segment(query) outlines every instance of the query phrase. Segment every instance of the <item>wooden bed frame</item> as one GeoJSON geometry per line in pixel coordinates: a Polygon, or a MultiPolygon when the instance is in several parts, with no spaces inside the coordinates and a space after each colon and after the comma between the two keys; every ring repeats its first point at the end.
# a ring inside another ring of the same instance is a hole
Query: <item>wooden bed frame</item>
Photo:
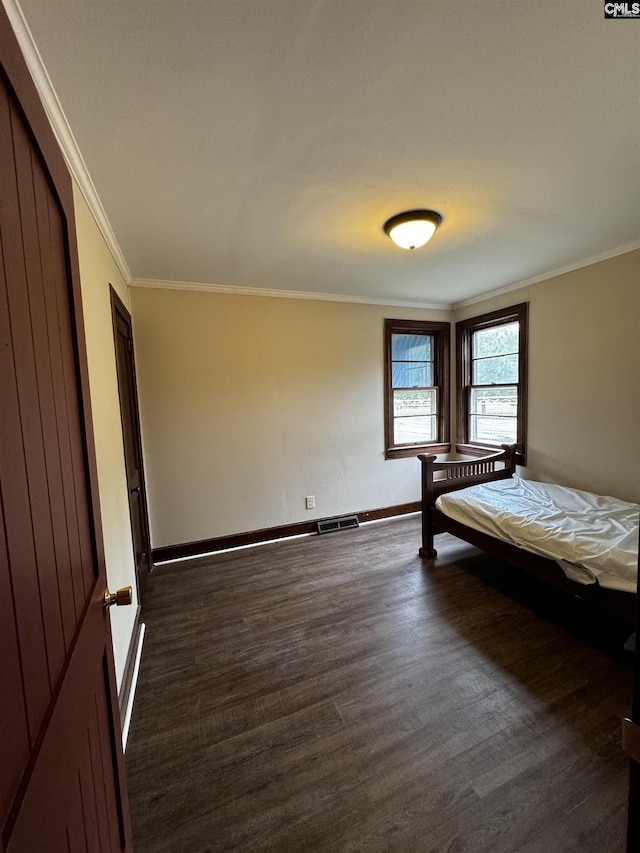
{"type": "Polygon", "coordinates": [[[492,556],[526,571],[557,588],[561,589],[633,625],[636,620],[636,596],[631,593],[601,587],[597,584],[583,585],[568,579],[556,562],[509,544],[451,519],[435,507],[436,499],[442,494],[480,483],[510,478],[515,471],[515,447],[504,446],[502,450],[476,460],[438,462],[436,455],[419,454],[422,467],[422,546],[419,552],[423,558],[436,559],[437,553],[434,547],[434,535],[440,532],[447,532],[481,549],[492,556]]]}

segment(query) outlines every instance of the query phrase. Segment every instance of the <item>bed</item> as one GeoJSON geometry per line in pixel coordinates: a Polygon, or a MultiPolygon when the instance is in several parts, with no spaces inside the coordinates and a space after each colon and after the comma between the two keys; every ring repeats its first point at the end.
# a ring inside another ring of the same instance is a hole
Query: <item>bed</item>
{"type": "Polygon", "coordinates": [[[434,536],[441,532],[448,532],[488,553],[588,602],[631,624],[635,624],[638,545],[638,505],[550,484],[535,483],[518,478],[515,465],[515,448],[505,446],[501,451],[474,460],[438,462],[434,455],[419,455],[422,467],[422,544],[420,555],[435,560],[434,536]],[[549,520],[557,528],[553,536],[550,532],[549,520]],[[595,533],[603,534],[604,539],[596,538],[595,533]]]}

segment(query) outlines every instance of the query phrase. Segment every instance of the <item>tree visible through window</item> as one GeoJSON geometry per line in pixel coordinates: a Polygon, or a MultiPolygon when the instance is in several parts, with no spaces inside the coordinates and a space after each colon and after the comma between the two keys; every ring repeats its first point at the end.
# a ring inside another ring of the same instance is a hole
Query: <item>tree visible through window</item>
{"type": "Polygon", "coordinates": [[[428,447],[435,450],[449,449],[448,386],[448,350],[449,324],[420,321],[403,321],[385,320],[386,355],[386,453],[387,457],[414,455],[428,447]]]}
{"type": "Polygon", "coordinates": [[[470,450],[464,445],[497,446],[504,444],[517,444],[521,455],[525,449],[527,304],[523,304],[457,323],[458,399],[458,446],[460,450],[470,450]]]}
{"type": "Polygon", "coordinates": [[[517,321],[472,332],[471,349],[472,366],[470,412],[470,440],[496,444],[507,443],[511,444],[517,442],[518,376],[519,325],[517,321]]]}

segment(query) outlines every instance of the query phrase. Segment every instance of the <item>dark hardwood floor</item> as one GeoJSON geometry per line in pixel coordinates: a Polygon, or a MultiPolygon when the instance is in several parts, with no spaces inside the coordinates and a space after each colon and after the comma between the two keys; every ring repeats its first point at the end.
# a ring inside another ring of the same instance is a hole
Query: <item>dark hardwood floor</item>
{"type": "Polygon", "coordinates": [[[419,519],[414,516],[323,536],[293,540],[157,568],[149,580],[143,615],[147,632],[126,759],[136,853],[203,853],[207,851],[336,851],[559,853],[623,853],[629,766],[620,746],[620,720],[630,709],[632,672],[621,646],[628,632],[623,626],[521,578],[453,537],[439,536],[439,560],[433,565],[418,558],[419,519]]]}

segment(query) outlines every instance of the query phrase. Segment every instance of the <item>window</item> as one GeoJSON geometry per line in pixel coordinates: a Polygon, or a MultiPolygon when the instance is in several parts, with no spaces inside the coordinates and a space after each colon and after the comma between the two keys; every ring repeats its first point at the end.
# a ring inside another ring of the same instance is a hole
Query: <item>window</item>
{"type": "Polygon", "coordinates": [[[488,447],[498,447],[504,444],[516,444],[518,449],[517,459],[520,464],[525,464],[526,442],[527,375],[527,302],[515,306],[456,323],[457,355],[457,436],[456,449],[461,452],[473,453],[488,447]]]}
{"type": "Polygon", "coordinates": [[[386,458],[416,455],[427,450],[434,452],[445,452],[450,449],[449,426],[449,347],[450,323],[391,320],[385,321],[385,370],[386,374],[385,407],[386,458]]]}

